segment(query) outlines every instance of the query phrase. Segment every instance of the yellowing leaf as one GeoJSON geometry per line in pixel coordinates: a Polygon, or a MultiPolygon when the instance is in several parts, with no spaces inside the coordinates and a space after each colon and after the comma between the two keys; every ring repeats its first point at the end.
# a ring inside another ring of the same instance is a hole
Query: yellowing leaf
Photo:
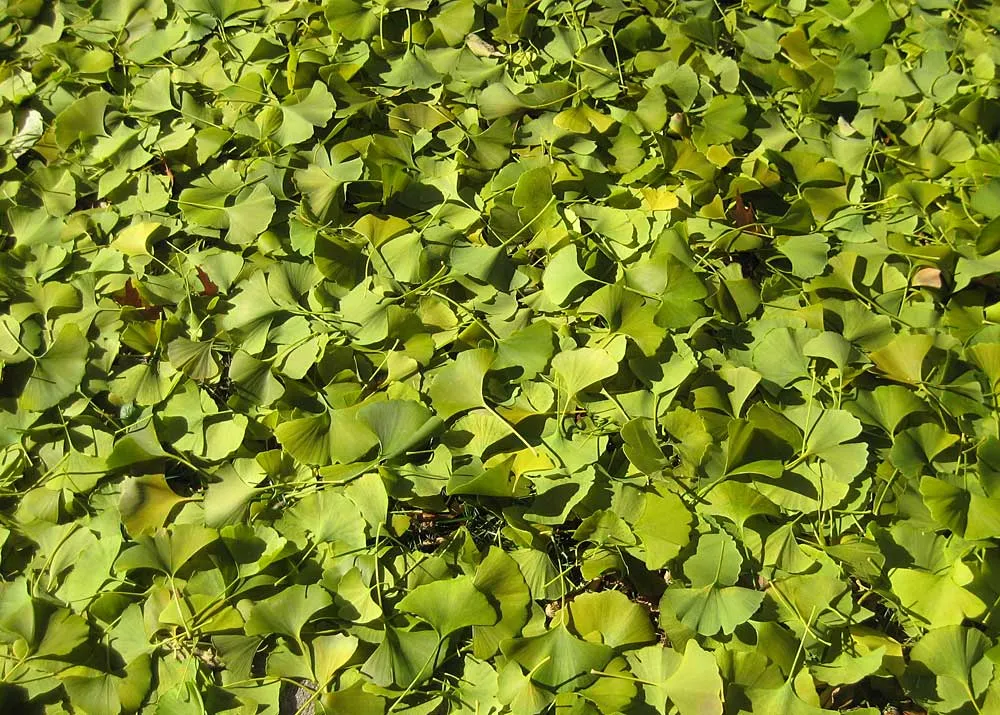
{"type": "Polygon", "coordinates": [[[922,334],[900,335],[886,346],[870,353],[870,357],[877,367],[891,378],[901,382],[915,384],[920,383],[923,375],[922,367],[924,360],[934,343],[933,336],[922,334]]]}
{"type": "Polygon", "coordinates": [[[662,187],[658,188],[646,187],[641,190],[647,206],[650,211],[668,211],[676,208],[681,204],[676,194],[672,191],[662,187]]]}
{"type": "Polygon", "coordinates": [[[123,484],[119,501],[119,511],[127,531],[133,537],[154,532],[165,524],[174,508],[185,501],[183,497],[174,492],[167,483],[163,474],[127,478],[123,484]]]}

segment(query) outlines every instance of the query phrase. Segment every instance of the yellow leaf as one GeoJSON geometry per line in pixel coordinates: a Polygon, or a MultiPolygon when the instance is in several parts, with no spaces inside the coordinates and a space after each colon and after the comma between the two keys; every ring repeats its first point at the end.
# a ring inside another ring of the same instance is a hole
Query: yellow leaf
{"type": "Polygon", "coordinates": [[[607,131],[617,122],[611,117],[601,113],[589,107],[585,107],[586,117],[589,122],[598,132],[603,133],[607,131]]]}
{"type": "Polygon", "coordinates": [[[661,188],[645,187],[642,191],[647,207],[652,211],[663,211],[675,209],[679,206],[679,199],[673,191],[660,187],[661,188]]]}
{"type": "Polygon", "coordinates": [[[116,239],[112,242],[112,246],[127,256],[149,255],[148,241],[157,230],[163,228],[162,224],[154,222],[139,222],[131,225],[120,231],[116,239]]]}
{"type": "Polygon", "coordinates": [[[554,117],[553,122],[556,126],[564,130],[580,134],[585,134],[590,132],[591,126],[585,107],[573,107],[560,112],[554,117]]]}
{"type": "Polygon", "coordinates": [[[720,168],[725,167],[734,157],[725,145],[713,145],[706,151],[705,156],[711,163],[720,168]]]}

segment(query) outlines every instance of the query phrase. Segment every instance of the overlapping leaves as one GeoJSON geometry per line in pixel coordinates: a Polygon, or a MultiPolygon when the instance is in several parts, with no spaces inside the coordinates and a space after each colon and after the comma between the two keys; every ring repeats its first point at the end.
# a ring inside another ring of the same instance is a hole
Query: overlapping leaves
{"type": "Polygon", "coordinates": [[[728,3],[493,2],[489,0],[156,0],[117,2],[8,0],[0,13],[0,209],[4,213],[0,279],[0,710],[55,713],[384,713],[809,713],[894,706],[932,712],[991,712],[1000,708],[996,655],[1000,520],[1000,336],[994,275],[1000,267],[1000,183],[997,9],[987,2],[728,3]]]}

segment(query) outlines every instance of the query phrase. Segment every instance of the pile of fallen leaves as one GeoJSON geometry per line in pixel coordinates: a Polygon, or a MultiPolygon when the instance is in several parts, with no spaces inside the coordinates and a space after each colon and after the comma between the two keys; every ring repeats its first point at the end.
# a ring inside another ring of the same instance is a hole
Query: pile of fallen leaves
{"type": "Polygon", "coordinates": [[[3,712],[174,715],[279,713],[279,702],[322,713],[801,715],[843,710],[874,715],[889,707],[966,715],[1000,713],[1000,415],[1000,37],[1000,6],[988,0],[502,0],[0,0],[0,708],[3,712]]]}

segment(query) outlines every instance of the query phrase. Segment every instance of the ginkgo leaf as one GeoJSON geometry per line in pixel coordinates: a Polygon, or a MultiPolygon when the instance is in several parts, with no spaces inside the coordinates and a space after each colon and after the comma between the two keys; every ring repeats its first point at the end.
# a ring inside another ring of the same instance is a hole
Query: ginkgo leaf
{"type": "Polygon", "coordinates": [[[671,705],[675,706],[680,715],[720,715],[723,711],[721,695],[723,684],[718,665],[711,654],[692,639],[687,642],[682,655],[675,650],[657,645],[649,646],[627,654],[627,659],[635,676],[641,680],[646,702],[662,715],[666,715],[671,705]]]}
{"type": "Polygon", "coordinates": [[[736,583],[743,561],[734,541],[727,533],[713,533],[699,537],[696,553],[685,562],[684,573],[694,587],[714,585],[730,586],[736,583]]]}
{"type": "Polygon", "coordinates": [[[889,577],[895,594],[903,608],[925,622],[933,626],[957,625],[967,618],[975,618],[984,612],[986,605],[979,597],[956,582],[948,571],[939,574],[911,568],[896,568],[889,577]]]}
{"type": "Polygon", "coordinates": [[[275,428],[275,436],[287,451],[304,464],[324,466],[334,461],[351,462],[361,457],[378,444],[378,437],[375,432],[357,419],[355,410],[336,410],[332,412],[303,417],[283,423],[275,428]]]}
{"type": "Polygon", "coordinates": [[[297,97],[295,101],[281,104],[282,123],[274,134],[275,138],[282,147],[301,143],[311,138],[316,128],[324,126],[331,118],[336,108],[336,104],[333,96],[322,82],[316,81],[306,93],[297,97]]]}
{"type": "Polygon", "coordinates": [[[563,625],[552,628],[539,635],[506,641],[500,645],[505,656],[528,672],[532,680],[557,692],[569,692],[577,690],[592,682],[595,677],[590,671],[602,669],[614,654],[610,647],[585,641],[573,636],[563,625]]]}
{"type": "Polygon", "coordinates": [[[923,374],[923,363],[934,342],[933,336],[920,334],[900,335],[888,345],[875,351],[870,354],[871,359],[879,369],[893,379],[901,382],[915,384],[921,382],[923,374]]]}
{"type": "Polygon", "coordinates": [[[22,409],[32,411],[41,411],[54,406],[77,390],[83,378],[86,368],[89,343],[79,328],[74,324],[66,324],[57,337],[41,357],[34,361],[34,367],[29,378],[22,391],[19,402],[22,409]]]}
{"type": "Polygon", "coordinates": [[[836,711],[821,708],[803,701],[794,690],[790,681],[786,681],[783,685],[777,688],[764,688],[752,689],[749,694],[753,707],[753,715],[763,715],[767,713],[787,713],[791,715],[815,715],[832,714],[836,711]]]}
{"type": "Polygon", "coordinates": [[[262,182],[250,188],[245,189],[236,196],[234,204],[225,209],[228,220],[227,240],[240,245],[247,244],[267,229],[275,212],[275,199],[272,193],[262,182]]]}
{"type": "Polygon", "coordinates": [[[661,609],[669,608],[681,623],[706,636],[715,636],[721,631],[727,635],[732,633],[737,627],[751,618],[763,602],[763,593],[736,586],[723,587],[709,585],[699,588],[671,588],[666,590],[661,600],[661,609]]]}
{"type": "Polygon", "coordinates": [[[810,670],[814,676],[822,681],[832,685],[839,685],[856,683],[876,673],[881,669],[886,651],[884,646],[864,655],[853,657],[843,653],[829,664],[812,666],[810,670]]]}
{"type": "Polygon", "coordinates": [[[79,140],[84,140],[105,134],[104,120],[107,107],[111,100],[110,95],[103,91],[93,91],[74,101],[66,107],[55,117],[54,130],[56,140],[61,147],[66,148],[79,140]]]}
{"type": "Polygon", "coordinates": [[[249,613],[245,628],[247,635],[264,634],[280,634],[288,636],[296,640],[300,640],[302,630],[315,613],[331,605],[333,601],[330,595],[319,586],[292,585],[282,590],[274,596],[255,603],[249,613]]]}
{"type": "Polygon", "coordinates": [[[441,420],[420,403],[406,400],[396,400],[369,404],[359,410],[359,417],[375,434],[381,447],[381,456],[385,459],[395,456],[427,438],[440,426],[441,420]]]}
{"type": "Polygon", "coordinates": [[[496,623],[498,615],[483,594],[475,588],[473,576],[461,576],[454,579],[436,581],[420,586],[409,593],[397,604],[397,608],[418,615],[432,625],[442,637],[462,628],[470,626],[488,626],[496,623]]]}
{"type": "Polygon", "coordinates": [[[111,674],[101,673],[92,676],[70,676],[65,679],[64,684],[69,695],[86,715],[98,715],[102,713],[121,712],[121,703],[118,691],[119,683],[121,679],[111,674]]]}
{"type": "Polygon", "coordinates": [[[592,279],[579,266],[576,246],[569,245],[553,255],[546,267],[542,277],[542,283],[545,291],[552,301],[558,305],[565,303],[572,293],[592,279]]]}
{"type": "Polygon", "coordinates": [[[528,620],[528,609],[531,602],[531,593],[516,561],[508,554],[496,547],[491,547],[486,556],[478,566],[474,579],[474,584],[481,593],[487,594],[499,604],[499,618],[495,624],[474,626],[473,631],[473,651],[478,658],[488,658],[498,651],[501,642],[508,638],[515,637],[528,620]]]}
{"type": "Polygon", "coordinates": [[[446,420],[456,414],[478,407],[484,406],[483,387],[483,380],[494,360],[494,353],[486,348],[461,352],[455,360],[437,372],[428,393],[439,417],[446,420]]]}
{"type": "Polygon", "coordinates": [[[162,527],[175,507],[184,502],[184,498],[172,490],[167,483],[163,474],[127,478],[123,484],[119,501],[119,509],[124,524],[130,535],[135,536],[153,532],[162,527]]]}
{"type": "Polygon", "coordinates": [[[332,217],[342,198],[345,184],[360,179],[363,173],[364,166],[359,157],[348,161],[328,163],[328,165],[311,165],[303,169],[296,170],[293,176],[294,182],[303,195],[310,212],[320,221],[326,221],[332,217]]]}
{"type": "Polygon", "coordinates": [[[950,712],[979,699],[988,685],[994,666],[986,652],[990,647],[990,642],[980,631],[955,625],[931,630],[918,641],[909,655],[914,667],[908,674],[907,682],[921,703],[943,712],[950,712]]]}
{"type": "Polygon", "coordinates": [[[319,636],[312,640],[310,644],[312,653],[313,671],[314,678],[320,683],[328,682],[349,662],[359,646],[359,641],[356,637],[337,633],[339,634],[319,636]]]}
{"type": "Polygon", "coordinates": [[[534,713],[541,713],[555,700],[555,695],[548,689],[540,685],[524,672],[516,662],[510,661],[500,672],[498,680],[498,696],[500,701],[508,705],[513,712],[534,713]]]}
{"type": "Polygon", "coordinates": [[[552,358],[552,370],[564,399],[568,403],[582,391],[618,373],[618,364],[606,351],[594,348],[578,348],[559,353],[552,358]]]}
{"type": "Polygon", "coordinates": [[[867,463],[868,451],[864,444],[850,442],[860,434],[862,429],[861,423],[854,417],[845,411],[839,410],[824,410],[807,432],[805,454],[818,458],[831,469],[838,479],[849,480],[861,472],[867,463]]]}
{"type": "Polygon", "coordinates": [[[661,569],[670,561],[676,557],[689,542],[693,517],[681,499],[674,493],[665,490],[660,493],[650,493],[646,495],[640,516],[634,523],[634,533],[642,542],[645,562],[648,569],[661,569]]]}
{"type": "Polygon", "coordinates": [[[369,676],[374,683],[382,687],[396,685],[403,688],[419,684],[428,678],[435,669],[443,653],[439,636],[432,630],[416,630],[406,631],[388,627],[381,642],[362,667],[362,671],[369,676]]]}
{"type": "Polygon", "coordinates": [[[926,505],[936,522],[969,540],[987,539],[1000,537],[1000,500],[972,492],[953,485],[942,479],[926,476],[920,480],[920,492],[926,505]]]}
{"type": "Polygon", "coordinates": [[[570,606],[572,628],[585,639],[599,638],[600,642],[618,649],[640,646],[655,640],[655,633],[647,612],[639,605],[630,601],[624,594],[616,591],[605,591],[600,593],[582,594],[574,599],[570,606]]]}
{"type": "Polygon", "coordinates": [[[213,356],[211,342],[193,341],[182,337],[174,340],[167,347],[167,352],[170,362],[178,369],[194,379],[202,381],[211,379],[219,375],[219,367],[213,356]]]}
{"type": "Polygon", "coordinates": [[[160,529],[150,534],[144,534],[133,538],[134,545],[123,551],[116,561],[114,567],[115,571],[122,573],[137,569],[145,568],[154,569],[171,576],[176,575],[192,557],[217,539],[218,532],[196,524],[186,523],[177,523],[166,529],[160,529]]]}

